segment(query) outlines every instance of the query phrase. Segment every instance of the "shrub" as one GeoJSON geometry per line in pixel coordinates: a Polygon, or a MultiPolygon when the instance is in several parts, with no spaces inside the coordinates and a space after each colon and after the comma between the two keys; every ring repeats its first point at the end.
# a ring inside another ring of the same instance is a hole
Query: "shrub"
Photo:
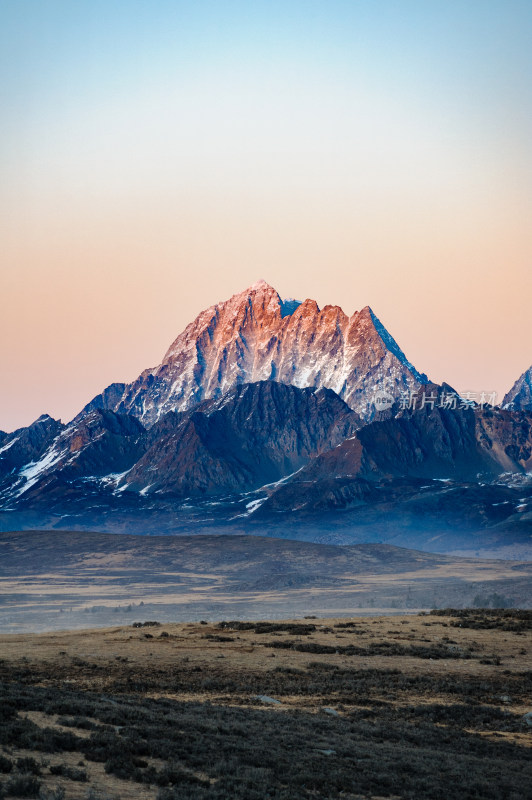
{"type": "Polygon", "coordinates": [[[76,782],[85,782],[89,779],[86,770],[62,764],[57,765],[50,766],[50,773],[54,775],[62,776],[76,782]]]}
{"type": "Polygon", "coordinates": [[[85,717],[81,716],[77,716],[75,717],[61,717],[57,720],[57,724],[66,727],[71,727],[78,728],[84,730],[97,730],[100,726],[85,717]]]}
{"type": "Polygon", "coordinates": [[[161,623],[157,621],[147,621],[143,622],[134,622],[131,626],[135,628],[148,627],[158,627],[162,624],[161,623]]]}
{"type": "Polygon", "coordinates": [[[105,772],[108,774],[112,774],[121,779],[126,780],[133,778],[136,769],[130,754],[124,754],[122,755],[115,755],[108,758],[105,764],[105,772]]]}
{"type": "Polygon", "coordinates": [[[309,635],[317,630],[316,625],[308,623],[283,623],[261,622],[223,621],[218,624],[218,628],[244,631],[250,630],[257,634],[263,634],[281,632],[285,632],[294,635],[309,635]]]}
{"type": "Polygon", "coordinates": [[[18,775],[11,777],[6,786],[7,795],[10,795],[14,797],[20,797],[31,798],[38,797],[41,786],[40,781],[33,775],[18,775]]]}
{"type": "Polygon", "coordinates": [[[13,765],[10,759],[0,754],[0,772],[5,774],[12,772],[13,765]]]}
{"type": "Polygon", "coordinates": [[[93,787],[89,787],[86,794],[86,800],[120,800],[120,798],[116,796],[111,797],[110,795],[104,794],[93,787]]]}
{"type": "Polygon", "coordinates": [[[209,783],[184,770],[180,767],[170,763],[165,766],[157,775],[155,781],[158,785],[163,787],[169,785],[180,785],[184,783],[199,785],[209,785],[209,783]]]}
{"type": "Polygon", "coordinates": [[[40,767],[38,763],[34,758],[28,757],[17,758],[16,764],[17,770],[22,773],[30,774],[32,775],[39,776],[41,772],[40,767]]]}
{"type": "Polygon", "coordinates": [[[65,800],[65,791],[63,787],[58,787],[49,790],[42,787],[39,794],[39,800],[65,800]]]}

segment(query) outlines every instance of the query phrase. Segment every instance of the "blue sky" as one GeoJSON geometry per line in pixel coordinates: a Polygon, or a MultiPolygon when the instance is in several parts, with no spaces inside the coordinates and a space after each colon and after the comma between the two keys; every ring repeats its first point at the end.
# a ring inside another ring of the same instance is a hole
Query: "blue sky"
{"type": "MultiPolygon", "coordinates": [[[[342,156],[350,147],[343,134],[361,149],[380,136],[386,140],[384,146],[369,149],[374,173],[379,174],[378,157],[410,158],[409,146],[444,150],[462,171],[462,160],[486,159],[507,172],[509,179],[530,163],[532,4],[525,2],[400,2],[187,2],[58,2],[14,0],[0,3],[2,51],[1,88],[5,116],[1,138],[3,168],[20,184],[20,171],[34,164],[45,177],[67,153],[64,139],[77,137],[72,159],[92,170],[94,161],[104,170],[135,135],[131,158],[149,159],[154,170],[161,173],[186,151],[194,159],[223,156],[229,137],[237,147],[246,143],[255,157],[270,151],[288,158],[299,148],[327,158],[332,152],[342,156]]],[[[105,174],[109,192],[122,175],[105,174]]],[[[135,175],[135,163],[125,165],[130,177],[135,175]]]]}
{"type": "Polygon", "coordinates": [[[6,377],[4,429],[44,410],[67,417],[109,381],[129,379],[160,359],[168,344],[199,310],[264,277],[284,295],[314,297],[320,304],[339,303],[349,313],[370,303],[418,369],[465,390],[504,390],[532,361],[528,326],[531,285],[532,2],[463,0],[343,2],[225,2],[0,0],[0,94],[3,112],[0,134],[1,293],[6,305],[0,323],[2,375],[19,374],[18,388],[6,377]],[[36,397],[28,376],[38,375],[42,396],[36,397]],[[18,323],[24,332],[13,343],[9,334],[18,323]],[[65,391],[63,375],[73,377],[65,391]]]}

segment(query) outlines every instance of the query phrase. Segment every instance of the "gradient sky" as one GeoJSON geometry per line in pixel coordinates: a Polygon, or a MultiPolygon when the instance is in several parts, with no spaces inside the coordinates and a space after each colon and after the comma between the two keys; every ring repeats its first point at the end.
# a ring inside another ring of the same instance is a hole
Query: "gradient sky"
{"type": "Polygon", "coordinates": [[[200,310],[264,278],[283,295],[340,305],[349,314],[369,303],[418,369],[463,391],[506,391],[532,361],[532,2],[512,0],[324,0],[231,2],[224,0],[0,0],[0,429],[12,430],[47,412],[66,421],[110,382],[134,379],[142,369],[158,364],[171,341],[200,310]]]}

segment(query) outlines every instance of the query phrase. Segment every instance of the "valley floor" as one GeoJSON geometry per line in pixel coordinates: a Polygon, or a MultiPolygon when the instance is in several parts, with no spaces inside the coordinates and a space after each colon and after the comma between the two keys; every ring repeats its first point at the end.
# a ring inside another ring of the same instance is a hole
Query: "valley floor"
{"type": "Polygon", "coordinates": [[[53,800],[109,799],[192,800],[301,800],[305,798],[399,798],[517,800],[529,797],[532,778],[530,700],[532,685],[532,611],[478,609],[380,617],[308,618],[273,622],[164,623],[146,621],[104,629],[0,635],[0,796],[39,796],[53,800]]]}
{"type": "Polygon", "coordinates": [[[532,563],[526,562],[464,558],[405,549],[384,544],[336,545],[245,535],[143,536],[61,531],[26,531],[0,534],[0,632],[9,633],[112,626],[132,623],[139,615],[165,622],[232,619],[278,619],[314,614],[321,617],[346,616],[356,614],[401,613],[441,607],[492,606],[531,607],[532,563]]]}

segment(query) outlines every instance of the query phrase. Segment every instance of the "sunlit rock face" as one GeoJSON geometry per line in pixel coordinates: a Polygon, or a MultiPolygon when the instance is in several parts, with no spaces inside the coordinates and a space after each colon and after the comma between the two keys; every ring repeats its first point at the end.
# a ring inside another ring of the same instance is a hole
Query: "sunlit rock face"
{"type": "Polygon", "coordinates": [[[314,300],[282,300],[276,290],[262,280],[243,292],[202,312],[173,342],[159,366],[146,370],[130,385],[114,384],[89,405],[133,414],[149,427],[169,411],[183,411],[206,399],[220,397],[237,384],[269,380],[300,387],[320,387],[332,389],[364,419],[369,420],[375,415],[374,395],[378,388],[397,398],[404,390],[416,390],[427,381],[426,376],[418,373],[368,306],[348,317],[339,306],[326,306],[321,310],[314,300]]]}

